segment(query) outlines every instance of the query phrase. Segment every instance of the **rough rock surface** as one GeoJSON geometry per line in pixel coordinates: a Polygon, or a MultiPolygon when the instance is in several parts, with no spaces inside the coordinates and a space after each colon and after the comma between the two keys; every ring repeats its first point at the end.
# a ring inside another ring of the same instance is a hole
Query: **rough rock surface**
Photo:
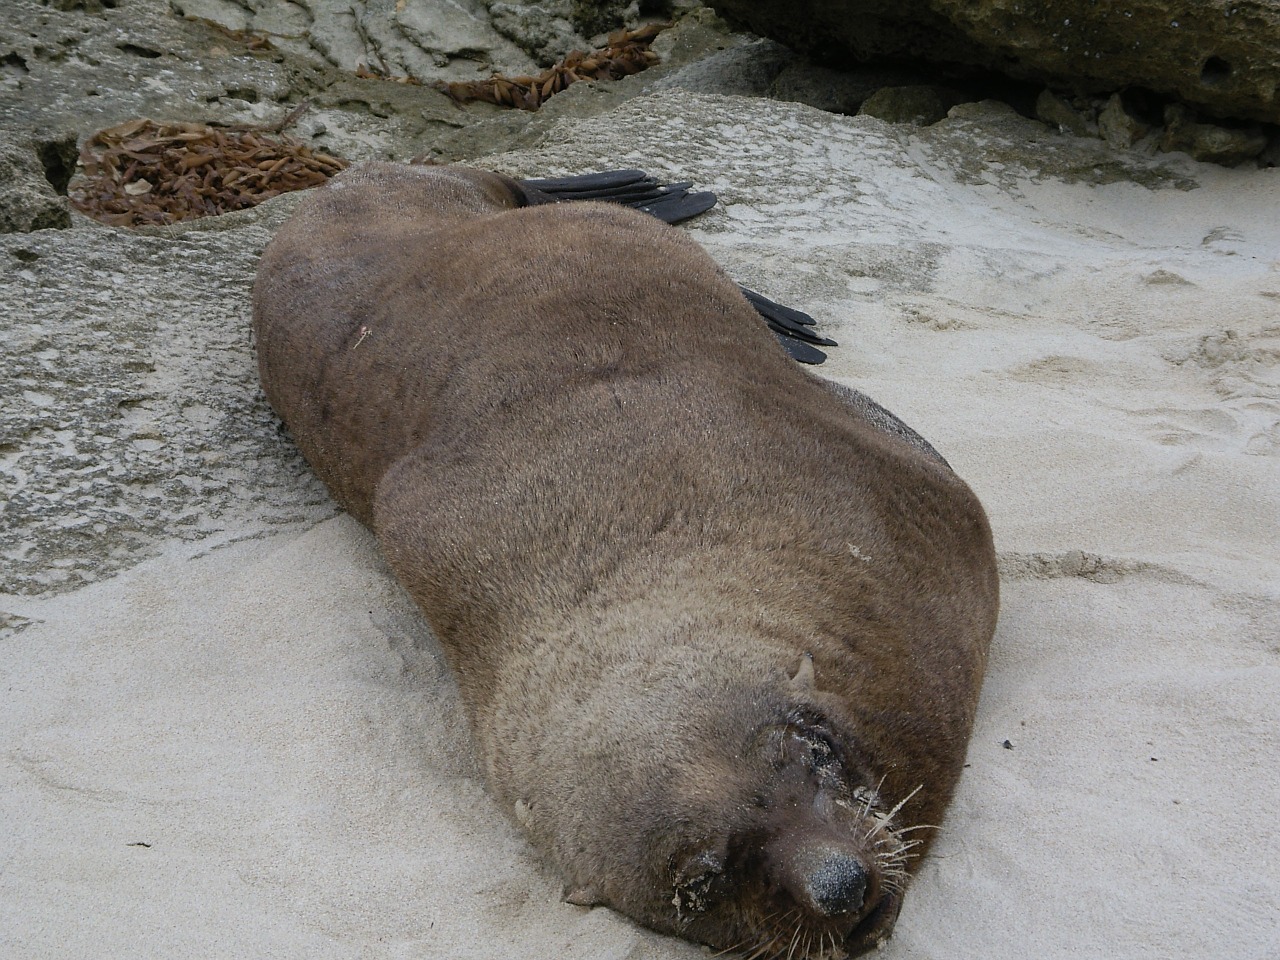
{"type": "Polygon", "coordinates": [[[1097,133],[1097,124],[1090,125],[1089,121],[1071,104],[1047,89],[1040,93],[1035,105],[1035,116],[1053,128],[1081,136],[1097,133]]]}
{"type": "MultiPolygon", "coordinates": [[[[527,73],[535,67],[531,53],[505,37],[490,19],[486,5],[478,0],[438,3],[431,0],[408,0],[399,3],[380,0],[247,0],[231,3],[221,0],[172,0],[173,8],[185,16],[206,19],[233,30],[264,37],[278,48],[353,72],[361,69],[388,75],[420,79],[479,79],[493,72],[527,73]]],[[[562,14],[567,3],[550,0],[544,5],[542,43],[528,43],[555,57],[586,41],[575,35],[562,14]]],[[[496,22],[512,25],[518,11],[510,5],[502,5],[496,22]]]]}
{"type": "MultiPolygon", "coordinates": [[[[586,50],[602,42],[607,33],[638,18],[640,4],[618,0],[448,0],[237,0],[170,0],[175,10],[187,16],[204,19],[232,30],[266,38],[283,50],[344,69],[423,81],[484,79],[492,73],[529,74],[575,50],[586,50]]],[[[644,4],[647,17],[682,12],[698,5],[688,0],[667,0],[644,4]]]]}
{"type": "Polygon", "coordinates": [[[852,115],[857,114],[864,103],[881,89],[916,85],[925,82],[927,78],[920,70],[902,66],[864,66],[855,71],[837,70],[805,62],[793,62],[785,65],[773,81],[768,91],[769,95],[779,100],[804,103],[825,110],[852,115]]]}
{"type": "Polygon", "coordinates": [[[1118,94],[1112,94],[1105,107],[1099,112],[1097,120],[1100,134],[1107,142],[1122,149],[1131,147],[1150,131],[1149,127],[1125,108],[1122,97],[1118,94]]]}
{"type": "Polygon", "coordinates": [[[1258,129],[1231,129],[1211,124],[1198,123],[1190,112],[1183,105],[1173,104],[1164,110],[1165,130],[1160,147],[1167,151],[1181,150],[1201,161],[1235,165],[1249,158],[1257,157],[1267,145],[1267,138],[1258,129]]]}
{"type": "Polygon", "coordinates": [[[495,71],[528,72],[535,62],[480,17],[481,6],[441,4],[442,21],[434,3],[370,4],[315,0],[314,5],[271,0],[148,0],[45,6],[33,0],[7,0],[0,26],[0,129],[16,141],[3,155],[12,157],[24,195],[49,197],[46,186],[25,180],[42,163],[55,192],[65,194],[79,144],[95,131],[135,118],[261,125],[276,123],[305,101],[309,107],[289,131],[318,148],[352,160],[417,156],[457,159],[506,147],[530,125],[529,138],[558,117],[601,112],[713,52],[751,43],[751,38],[732,35],[708,10],[687,17],[653,44],[663,61],[653,69],[613,84],[585,82],[552,99],[538,115],[506,110],[482,103],[463,109],[428,81],[485,78],[495,71]],[[437,50],[425,34],[403,27],[415,17],[427,18],[451,39],[437,50]],[[444,28],[459,16],[468,26],[451,33],[444,28]]]}
{"type": "Polygon", "coordinates": [[[931,85],[885,86],[863,101],[858,112],[863,115],[871,116],[893,123],[909,123],[924,126],[938,122],[946,117],[950,108],[967,98],[931,85]]]}
{"type": "Polygon", "coordinates": [[[1222,116],[1280,122],[1280,5],[1262,0],[1200,0],[1189,3],[1170,3],[1165,0],[1108,3],[1080,0],[1040,4],[1009,0],[896,0],[890,3],[879,0],[713,0],[714,9],[747,28],[817,57],[843,62],[914,57],[997,70],[1017,78],[1058,85],[1079,92],[1111,92],[1133,84],[1179,98],[1222,116]]]}
{"type": "MultiPolygon", "coordinates": [[[[430,87],[362,77],[336,69],[308,44],[304,54],[289,51],[287,41],[274,34],[231,34],[224,23],[179,17],[165,0],[120,0],[110,5],[76,10],[42,6],[32,0],[8,0],[0,26],[0,61],[8,65],[0,90],[0,128],[31,141],[37,153],[63,155],[73,164],[77,145],[95,131],[135,118],[271,125],[305,100],[311,107],[291,131],[328,151],[352,159],[412,155],[435,139],[484,118],[481,111],[462,111],[444,94],[430,87]],[[272,47],[260,46],[261,39],[271,39],[272,47]]],[[[228,2],[215,5],[229,24],[236,25],[244,9],[228,2]]],[[[289,2],[270,6],[277,17],[299,9],[289,2]]],[[[360,55],[376,49],[370,40],[360,55]]]]}
{"type": "Polygon", "coordinates": [[[246,111],[251,102],[271,103],[286,99],[292,89],[312,91],[322,82],[322,71],[298,61],[284,63],[269,52],[252,52],[242,43],[200,24],[173,16],[164,0],[125,0],[88,10],[44,6],[32,0],[6,0],[4,14],[0,19],[0,60],[9,65],[7,78],[0,86],[0,129],[35,135],[41,144],[70,142],[72,159],[77,138],[126,119],[182,111],[187,119],[253,119],[246,111]]]}
{"type": "MultiPolygon", "coordinates": [[[[17,139],[0,130],[0,233],[27,231],[70,226],[70,215],[66,204],[60,200],[50,178],[61,179],[58,174],[50,171],[41,161],[41,152],[57,154],[55,149],[48,147],[42,148],[30,139],[17,139]]],[[[61,180],[64,193],[66,180],[61,180]]]]}
{"type": "Polygon", "coordinates": [[[191,231],[170,238],[91,228],[8,236],[0,250],[0,298],[6,313],[3,336],[5,402],[0,407],[0,469],[5,477],[3,524],[0,528],[0,592],[33,593],[76,588],[134,565],[167,539],[216,542],[237,537],[247,521],[289,528],[310,525],[334,512],[327,495],[282,436],[257,387],[243,307],[266,231],[258,227],[229,234],[191,231]]]}

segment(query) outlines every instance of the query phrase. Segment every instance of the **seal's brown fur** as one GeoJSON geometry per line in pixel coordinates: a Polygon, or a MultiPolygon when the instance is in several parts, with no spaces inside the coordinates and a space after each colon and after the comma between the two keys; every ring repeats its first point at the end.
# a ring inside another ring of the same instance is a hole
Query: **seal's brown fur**
{"type": "Polygon", "coordinates": [[[788,359],[728,277],[682,232],[628,209],[595,203],[524,206],[518,183],[479,171],[372,164],[343,173],[306,202],[266,250],[255,289],[255,320],[263,388],[309,460],[346,508],[375,530],[395,572],[426,613],[455,670],[490,786],[560,873],[574,902],[608,904],[653,927],[714,945],[813,958],[854,954],[889,935],[912,864],[902,820],[937,825],[961,771],[998,602],[989,525],[976,498],[924,441],[868,399],[809,376],[788,359]]]}

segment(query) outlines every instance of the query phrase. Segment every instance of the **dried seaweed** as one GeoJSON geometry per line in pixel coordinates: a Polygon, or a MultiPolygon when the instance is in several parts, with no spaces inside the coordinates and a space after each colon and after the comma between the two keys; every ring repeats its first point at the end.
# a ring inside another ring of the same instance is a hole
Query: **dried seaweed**
{"type": "Polygon", "coordinates": [[[268,128],[214,127],[197,123],[157,123],[148,119],[137,119],[98,132],[86,141],[79,155],[83,173],[70,192],[72,206],[90,217],[113,226],[161,225],[248,208],[280,194],[318,185],[346,167],[346,161],[318,152],[288,136],[270,133],[268,128]]]}
{"type": "Polygon", "coordinates": [[[505,77],[497,74],[485,81],[447,83],[440,86],[451,98],[460,103],[478,100],[531,111],[537,110],[546,99],[580,80],[589,79],[615,80],[640,72],[658,61],[658,57],[650,48],[653,39],[671,23],[657,23],[631,30],[619,30],[609,35],[607,47],[587,53],[574,50],[558,63],[536,76],[505,77]]]}
{"type": "Polygon", "coordinates": [[[269,35],[263,32],[233,29],[217,21],[207,18],[188,14],[184,16],[185,20],[200,24],[218,33],[243,45],[251,51],[272,51],[276,49],[269,37],[274,36],[285,39],[305,39],[304,35],[273,34],[269,35]]]}

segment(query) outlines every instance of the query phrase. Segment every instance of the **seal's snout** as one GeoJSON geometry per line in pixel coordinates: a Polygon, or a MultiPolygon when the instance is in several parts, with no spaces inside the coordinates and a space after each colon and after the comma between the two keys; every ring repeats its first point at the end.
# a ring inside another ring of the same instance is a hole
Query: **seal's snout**
{"type": "Polygon", "coordinates": [[[864,911],[871,883],[866,867],[857,852],[829,842],[797,842],[789,837],[777,844],[770,859],[771,880],[814,918],[831,919],[855,918],[864,911]]]}
{"type": "Polygon", "coordinates": [[[802,889],[793,893],[799,893],[804,905],[818,915],[832,918],[862,912],[868,885],[868,877],[859,859],[845,852],[831,851],[826,855],[816,858],[816,862],[802,869],[801,882],[802,889]]]}

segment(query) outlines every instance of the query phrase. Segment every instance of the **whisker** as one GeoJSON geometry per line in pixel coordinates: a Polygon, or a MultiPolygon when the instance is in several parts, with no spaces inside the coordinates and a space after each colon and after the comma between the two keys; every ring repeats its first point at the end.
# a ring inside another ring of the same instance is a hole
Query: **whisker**
{"type": "Polygon", "coordinates": [[[899,835],[922,829],[942,830],[943,828],[937,825],[921,824],[913,825],[913,826],[898,828],[894,831],[899,835]]]}
{"type": "Polygon", "coordinates": [[[905,860],[904,861],[890,862],[881,865],[881,873],[886,876],[893,875],[901,875],[905,876],[908,873],[905,860]]]}
{"type": "Polygon", "coordinates": [[[796,927],[795,931],[791,939],[787,955],[787,960],[793,960],[796,946],[800,939],[803,929],[802,922],[798,921],[796,927]]]}
{"type": "Polygon", "coordinates": [[[905,797],[884,816],[886,820],[891,819],[922,789],[923,784],[920,784],[905,797]]]}
{"type": "Polygon", "coordinates": [[[863,807],[860,815],[864,817],[868,815],[876,798],[876,793],[868,791],[863,800],[863,807]]]}
{"type": "Polygon", "coordinates": [[[920,854],[908,854],[908,852],[902,852],[902,854],[891,854],[882,858],[876,858],[876,864],[880,867],[905,867],[906,861],[915,859],[920,854]]]}

